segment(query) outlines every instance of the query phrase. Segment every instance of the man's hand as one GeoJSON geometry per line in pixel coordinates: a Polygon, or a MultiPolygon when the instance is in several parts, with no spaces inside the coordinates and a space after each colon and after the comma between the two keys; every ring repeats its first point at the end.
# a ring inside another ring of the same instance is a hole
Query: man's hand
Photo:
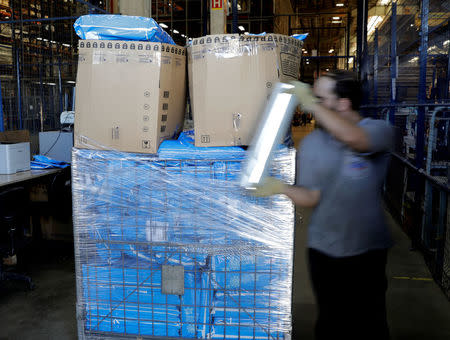
{"type": "Polygon", "coordinates": [[[249,191],[251,195],[258,197],[266,197],[274,195],[283,193],[285,188],[285,184],[281,181],[273,177],[270,177],[266,178],[263,184],[259,186],[255,187],[257,188],[249,191]]]}
{"type": "Polygon", "coordinates": [[[302,110],[309,112],[314,112],[316,104],[318,103],[318,99],[314,95],[309,84],[297,81],[292,81],[289,83],[295,87],[286,91],[286,92],[295,95],[300,104],[302,110]]]}

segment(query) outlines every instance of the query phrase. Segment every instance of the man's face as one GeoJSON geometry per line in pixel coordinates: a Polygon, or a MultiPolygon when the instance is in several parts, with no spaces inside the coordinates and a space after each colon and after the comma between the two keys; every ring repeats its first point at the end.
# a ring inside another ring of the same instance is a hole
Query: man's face
{"type": "Polygon", "coordinates": [[[340,98],[336,95],[334,91],[335,87],[335,81],[331,78],[326,76],[322,76],[316,80],[313,90],[314,94],[319,98],[321,104],[328,109],[336,112],[342,116],[342,117],[350,119],[352,117],[348,114],[351,110],[351,104],[350,99],[340,98]]]}
{"type": "Polygon", "coordinates": [[[328,109],[335,111],[337,111],[338,101],[338,97],[334,92],[335,84],[334,80],[326,76],[322,76],[315,81],[313,91],[315,95],[320,101],[321,105],[322,105],[328,109]]]}

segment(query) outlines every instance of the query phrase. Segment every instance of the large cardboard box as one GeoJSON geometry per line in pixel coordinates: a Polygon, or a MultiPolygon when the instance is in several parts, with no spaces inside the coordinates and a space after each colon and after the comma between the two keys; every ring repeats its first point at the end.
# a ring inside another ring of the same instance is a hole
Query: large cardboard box
{"type": "Polygon", "coordinates": [[[258,121],[274,84],[279,81],[284,82],[298,79],[303,42],[287,36],[272,34],[258,36],[230,35],[213,35],[194,39],[188,49],[189,88],[195,129],[195,146],[215,146],[248,145],[257,126],[258,121]]]}
{"type": "Polygon", "coordinates": [[[156,153],[159,146],[162,141],[175,135],[182,128],[185,109],[186,75],[186,49],[179,46],[159,43],[122,41],[79,40],[79,57],[76,90],[75,125],[75,148],[113,149],[127,152],[148,153],[156,153]]]}

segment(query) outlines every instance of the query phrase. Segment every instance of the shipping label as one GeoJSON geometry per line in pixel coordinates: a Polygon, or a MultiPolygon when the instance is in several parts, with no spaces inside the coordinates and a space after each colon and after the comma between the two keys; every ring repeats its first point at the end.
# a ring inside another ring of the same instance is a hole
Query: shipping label
{"type": "Polygon", "coordinates": [[[289,54],[285,53],[281,53],[280,55],[281,63],[281,70],[283,75],[297,79],[298,77],[300,66],[300,57],[297,55],[289,54]]]}

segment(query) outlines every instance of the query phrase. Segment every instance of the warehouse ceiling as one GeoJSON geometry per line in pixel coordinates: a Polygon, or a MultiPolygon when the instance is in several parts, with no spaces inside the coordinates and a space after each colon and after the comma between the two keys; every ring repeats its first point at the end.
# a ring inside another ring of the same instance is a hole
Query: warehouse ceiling
{"type": "MultiPolygon", "coordinates": [[[[295,23],[291,23],[292,33],[309,33],[308,39],[305,42],[305,50],[311,55],[317,55],[321,56],[332,55],[354,55],[356,48],[356,39],[351,43],[352,38],[356,37],[357,8],[358,0],[297,0],[292,2],[293,11],[297,16],[295,23]],[[347,39],[350,38],[349,47],[349,51],[347,51],[347,39]]],[[[390,1],[383,1],[371,0],[369,3],[369,8],[373,8],[378,3],[387,3],[390,1]]]]}

